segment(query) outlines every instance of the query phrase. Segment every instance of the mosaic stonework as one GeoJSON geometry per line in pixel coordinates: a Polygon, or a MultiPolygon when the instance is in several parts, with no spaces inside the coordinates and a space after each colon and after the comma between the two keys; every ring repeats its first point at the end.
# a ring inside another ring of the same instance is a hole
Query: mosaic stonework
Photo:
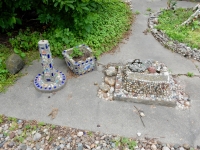
{"type": "Polygon", "coordinates": [[[175,107],[179,109],[186,109],[190,107],[190,101],[189,97],[185,92],[185,85],[178,77],[173,76],[169,73],[166,65],[157,61],[153,61],[147,60],[149,61],[142,62],[138,61],[139,66],[132,62],[125,64],[108,64],[105,70],[105,74],[104,81],[99,86],[97,96],[102,99],[110,101],[116,100],[121,101],[126,101],[145,104],[150,105],[158,105],[171,107],[175,107]],[[147,68],[144,70],[144,66],[147,68]],[[131,70],[130,68],[131,65],[131,70]]]}
{"type": "Polygon", "coordinates": [[[54,69],[53,65],[53,61],[52,57],[48,40],[40,40],[38,43],[39,50],[40,54],[41,63],[43,70],[43,72],[42,73],[37,75],[34,80],[34,84],[36,89],[43,92],[49,92],[56,91],[60,89],[65,85],[66,81],[66,76],[60,71],[54,69]]]}
{"type": "MultiPolygon", "coordinates": [[[[130,101],[138,103],[141,103],[153,105],[161,105],[166,106],[173,107],[177,106],[177,100],[179,100],[183,99],[187,101],[188,97],[188,95],[184,93],[184,89],[182,89],[180,85],[176,84],[174,80],[171,75],[166,75],[166,78],[162,78],[165,76],[160,76],[158,73],[152,74],[155,77],[148,76],[144,74],[140,73],[140,75],[134,75],[135,79],[131,77],[130,80],[127,76],[127,67],[122,66],[118,66],[118,73],[116,77],[116,81],[114,95],[114,100],[119,100],[130,101]],[[150,80],[147,79],[150,77],[150,80]]],[[[184,106],[184,101],[183,104],[184,106]]]]}
{"type": "Polygon", "coordinates": [[[75,61],[74,59],[70,57],[71,52],[72,54],[73,48],[67,49],[69,50],[64,50],[63,53],[62,53],[65,59],[67,66],[77,75],[82,75],[88,73],[86,72],[90,72],[94,70],[96,66],[96,59],[93,55],[92,57],[92,51],[88,46],[84,45],[79,45],[78,47],[83,53],[87,53],[86,52],[90,54],[90,57],[87,57],[86,60],[75,61]]]}
{"type": "Polygon", "coordinates": [[[123,72],[123,88],[128,92],[132,92],[135,94],[155,95],[158,97],[166,96],[169,92],[169,75],[167,67],[162,63],[158,63],[156,60],[154,63],[150,61],[147,61],[148,63],[144,63],[140,62],[140,64],[145,64],[146,68],[143,73],[139,72],[134,72],[130,69],[130,65],[134,65],[133,64],[129,64],[124,67],[123,72]],[[148,68],[151,68],[151,70],[149,70],[148,72],[148,68]],[[154,70],[153,73],[152,72],[152,70],[154,70]],[[147,64],[149,65],[147,66],[146,64],[147,64]],[[149,72],[150,71],[151,71],[151,73],[149,72]]]}

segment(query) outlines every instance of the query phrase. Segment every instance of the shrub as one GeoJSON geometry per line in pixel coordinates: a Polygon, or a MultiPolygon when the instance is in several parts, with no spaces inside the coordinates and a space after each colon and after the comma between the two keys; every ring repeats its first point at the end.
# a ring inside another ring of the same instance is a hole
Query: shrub
{"type": "Polygon", "coordinates": [[[95,19],[96,18],[92,15],[92,12],[97,11],[100,6],[98,1],[92,0],[33,0],[35,1],[27,0],[3,0],[1,1],[0,2],[0,11],[1,15],[0,20],[0,28],[3,30],[13,28],[15,24],[19,24],[23,23],[24,15],[25,17],[28,13],[30,15],[26,16],[30,19],[29,17],[37,17],[33,19],[36,19],[40,21],[40,23],[49,24],[53,25],[51,26],[62,27],[70,27],[75,29],[76,30],[80,30],[80,29],[86,32],[89,32],[91,27],[92,27],[92,23],[95,19]]]}

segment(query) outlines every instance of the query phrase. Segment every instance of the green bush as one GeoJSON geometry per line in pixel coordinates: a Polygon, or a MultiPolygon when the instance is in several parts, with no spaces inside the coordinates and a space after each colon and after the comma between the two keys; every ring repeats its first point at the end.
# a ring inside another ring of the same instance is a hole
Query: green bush
{"type": "MultiPolygon", "coordinates": [[[[86,32],[90,31],[91,26],[92,28],[92,23],[95,19],[95,17],[91,15],[92,12],[97,11],[100,6],[98,1],[92,0],[33,0],[35,1],[27,0],[3,0],[1,1],[0,2],[0,11],[1,15],[0,20],[0,28],[3,30],[13,28],[15,24],[22,24],[24,16],[31,12],[32,13],[36,12],[35,13],[37,14],[35,19],[45,24],[51,24],[52,26],[61,27],[68,27],[76,29],[74,30],[79,30],[81,29],[86,32]],[[84,21],[80,21],[83,20],[84,18],[84,21]],[[90,14],[89,16],[87,15],[90,14]]],[[[29,16],[26,17],[30,17],[30,14],[29,16]]]]}
{"type": "Polygon", "coordinates": [[[100,7],[98,11],[89,13],[85,19],[80,19],[78,24],[74,29],[61,27],[52,27],[40,34],[38,31],[31,31],[29,28],[25,31],[19,31],[19,34],[15,37],[10,39],[11,45],[15,48],[22,51],[37,50],[37,43],[41,38],[49,40],[51,51],[54,56],[62,56],[62,50],[70,48],[81,44],[85,44],[92,48],[95,56],[97,57],[101,54],[111,49],[118,44],[124,33],[129,30],[130,26],[132,22],[132,13],[128,6],[124,3],[119,0],[115,0],[115,2],[99,2],[100,7]],[[84,26],[85,22],[86,23],[93,21],[91,27],[84,26]],[[78,31],[78,27],[81,23],[82,25],[78,31]]]}

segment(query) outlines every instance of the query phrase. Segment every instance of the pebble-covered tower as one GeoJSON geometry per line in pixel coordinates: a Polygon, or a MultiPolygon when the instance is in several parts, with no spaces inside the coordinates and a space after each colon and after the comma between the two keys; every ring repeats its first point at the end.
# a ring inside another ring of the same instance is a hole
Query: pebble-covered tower
{"type": "Polygon", "coordinates": [[[59,71],[54,69],[53,65],[53,61],[50,49],[50,46],[48,40],[40,40],[38,43],[39,50],[40,54],[41,63],[43,70],[42,74],[39,74],[35,77],[34,84],[37,90],[45,92],[50,92],[55,91],[61,88],[65,85],[66,81],[66,77],[63,73],[59,71]]]}

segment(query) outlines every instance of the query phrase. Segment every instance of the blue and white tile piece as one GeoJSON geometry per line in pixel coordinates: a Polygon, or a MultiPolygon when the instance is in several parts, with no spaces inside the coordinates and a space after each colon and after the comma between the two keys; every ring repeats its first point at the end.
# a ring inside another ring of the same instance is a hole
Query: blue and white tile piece
{"type": "Polygon", "coordinates": [[[73,48],[67,49],[69,50],[64,50],[62,53],[65,59],[67,66],[77,75],[82,75],[88,73],[86,72],[90,72],[94,70],[96,66],[96,58],[92,55],[92,51],[91,48],[86,45],[82,44],[84,45],[80,45],[78,46],[83,52],[83,53],[88,51],[91,54],[90,57],[86,58],[86,60],[76,61],[74,59],[70,57],[71,52],[72,54],[73,48]]]}
{"type": "Polygon", "coordinates": [[[39,50],[40,54],[41,63],[43,70],[43,72],[42,73],[37,75],[34,80],[34,85],[37,90],[44,92],[51,92],[56,91],[60,89],[64,86],[66,82],[66,78],[65,74],[60,71],[54,69],[52,56],[51,53],[49,44],[48,40],[40,40],[38,43],[39,50]]]}

